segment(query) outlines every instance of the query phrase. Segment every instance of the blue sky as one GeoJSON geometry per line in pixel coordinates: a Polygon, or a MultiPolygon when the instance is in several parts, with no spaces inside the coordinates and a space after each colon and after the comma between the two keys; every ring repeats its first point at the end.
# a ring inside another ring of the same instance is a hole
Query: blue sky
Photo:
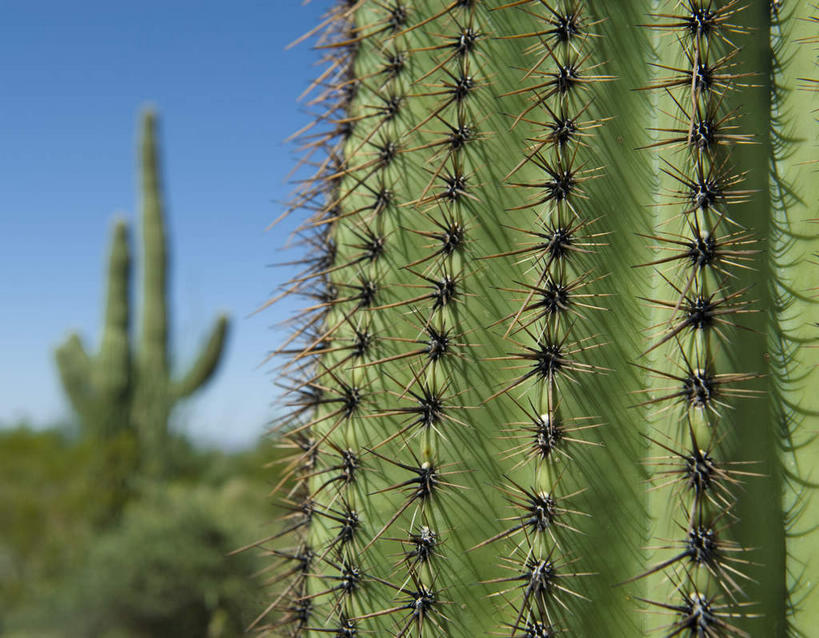
{"type": "Polygon", "coordinates": [[[254,441],[274,415],[272,371],[257,366],[280,336],[272,327],[294,309],[291,303],[247,317],[288,273],[266,267],[285,258],[279,250],[288,226],[267,233],[263,230],[279,213],[291,187],[283,181],[293,165],[293,152],[283,139],[309,121],[296,99],[316,73],[314,53],[306,43],[285,52],[285,46],[316,23],[328,0],[314,0],[305,6],[298,0],[143,0],[136,2],[37,0],[0,0],[0,423],[25,418],[42,425],[70,414],[53,366],[52,350],[72,329],[80,332],[89,348],[95,349],[100,330],[104,263],[111,223],[117,213],[135,220],[135,142],[138,113],[144,104],[154,105],[160,113],[165,185],[173,256],[172,286],[173,332],[176,362],[185,367],[218,311],[229,311],[234,327],[225,364],[211,385],[177,413],[179,426],[200,440],[233,447],[254,441]]]}

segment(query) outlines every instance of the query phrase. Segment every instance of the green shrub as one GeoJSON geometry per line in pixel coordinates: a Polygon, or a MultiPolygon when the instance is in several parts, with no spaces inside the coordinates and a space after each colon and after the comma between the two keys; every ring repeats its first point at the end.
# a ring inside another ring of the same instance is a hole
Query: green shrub
{"type": "Polygon", "coordinates": [[[224,638],[242,635],[259,603],[257,590],[260,585],[254,573],[260,566],[250,554],[227,557],[247,539],[247,533],[257,525],[257,518],[247,513],[262,505],[254,491],[258,488],[238,480],[217,489],[166,488],[128,506],[119,524],[95,539],[82,565],[63,582],[60,598],[54,602],[54,612],[66,636],[118,636],[133,638],[195,636],[224,638]]]}

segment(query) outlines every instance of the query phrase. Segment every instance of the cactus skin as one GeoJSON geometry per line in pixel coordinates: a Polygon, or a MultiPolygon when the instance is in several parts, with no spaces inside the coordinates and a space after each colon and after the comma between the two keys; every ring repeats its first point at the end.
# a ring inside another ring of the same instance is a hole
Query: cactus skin
{"type": "Polygon", "coordinates": [[[722,2],[621,2],[522,0],[350,0],[337,4],[315,32],[328,69],[315,84],[317,124],[302,133],[305,155],[318,170],[297,192],[290,211],[308,211],[297,233],[309,247],[304,273],[281,287],[311,300],[279,354],[288,409],[281,419],[284,477],[276,489],[287,510],[281,529],[260,542],[274,558],[272,600],[253,626],[280,636],[707,636],[811,636],[816,620],[815,500],[810,497],[818,399],[805,391],[815,381],[817,308],[809,290],[815,278],[816,132],[810,79],[815,59],[803,40],[816,37],[811,5],[722,2]],[[694,208],[671,163],[689,177],[698,163],[726,169],[731,190],[743,191],[694,208]],[[728,250],[719,266],[692,277],[685,261],[659,262],[688,244],[694,220],[728,250]],[[680,326],[689,292],[701,298],[722,290],[716,298],[727,324],[680,326]],[[719,143],[691,149],[694,105],[727,116],[719,143]],[[691,86],[690,65],[729,56],[711,98],[691,86]],[[681,16],[699,11],[717,30],[690,38],[681,16]],[[696,499],[679,479],[708,471],[711,486],[696,499]],[[708,455],[686,475],[691,432],[708,455]],[[566,128],[545,128],[552,117],[580,123],[561,144],[566,128]],[[711,459],[728,474],[713,475],[711,459]],[[564,435],[548,439],[556,422],[564,435]],[[720,476],[726,492],[712,490],[720,476]]]}
{"type": "Polygon", "coordinates": [[[156,141],[157,117],[151,110],[143,113],[140,149],[142,187],[143,307],[141,315],[141,341],[134,349],[130,344],[131,306],[130,302],[131,264],[128,225],[123,219],[116,222],[110,250],[103,334],[99,352],[94,358],[88,355],[79,337],[74,333],[56,350],[56,359],[63,387],[73,407],[86,427],[95,435],[111,437],[130,430],[138,437],[143,469],[147,474],[158,477],[166,471],[167,430],[170,413],[174,405],[200,388],[212,377],[222,356],[228,329],[228,317],[220,316],[211,330],[207,341],[188,372],[179,379],[171,379],[168,345],[167,272],[168,260],[156,141]]]}

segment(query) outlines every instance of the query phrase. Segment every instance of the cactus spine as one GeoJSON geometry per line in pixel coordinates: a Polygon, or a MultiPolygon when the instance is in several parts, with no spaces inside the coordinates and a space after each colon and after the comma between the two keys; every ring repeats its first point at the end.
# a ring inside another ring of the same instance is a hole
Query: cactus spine
{"type": "Polygon", "coordinates": [[[130,430],[139,438],[143,468],[150,474],[159,476],[166,470],[167,432],[169,415],[174,404],[202,387],[214,373],[223,352],[228,323],[226,316],[220,316],[212,329],[205,346],[188,372],[177,380],[171,379],[168,328],[167,289],[168,259],[159,173],[155,114],[149,110],[143,115],[140,154],[142,193],[143,298],[139,346],[133,350],[130,344],[131,308],[130,294],[131,262],[127,223],[121,220],[116,223],[110,251],[103,334],[99,352],[95,357],[88,356],[79,337],[74,333],[57,349],[56,359],[64,389],[81,420],[93,434],[107,436],[130,430]]]}
{"type": "Polygon", "coordinates": [[[811,528],[816,519],[806,480],[816,445],[804,429],[817,399],[803,396],[816,364],[815,350],[796,346],[815,337],[816,310],[805,285],[816,240],[808,222],[815,214],[815,121],[806,116],[815,92],[795,90],[806,72],[808,4],[777,10],[766,3],[633,1],[620,3],[532,0],[352,0],[336,4],[316,31],[327,70],[314,85],[317,124],[301,134],[306,155],[317,171],[298,190],[291,209],[309,212],[297,232],[310,248],[304,271],[282,288],[311,300],[279,354],[289,410],[279,426],[289,455],[278,490],[288,512],[280,530],[262,541],[288,579],[277,579],[272,601],[255,625],[277,636],[551,636],[555,635],[810,636],[812,589],[800,590],[799,565],[811,570],[814,539],[789,533],[811,528]]]}

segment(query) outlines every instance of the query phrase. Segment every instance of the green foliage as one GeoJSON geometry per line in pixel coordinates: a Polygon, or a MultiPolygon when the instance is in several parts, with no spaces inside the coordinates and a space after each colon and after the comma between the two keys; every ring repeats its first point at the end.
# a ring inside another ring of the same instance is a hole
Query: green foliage
{"type": "Polygon", "coordinates": [[[202,636],[226,638],[242,635],[244,627],[253,619],[256,581],[253,576],[257,563],[247,554],[226,558],[238,545],[243,526],[252,526],[257,522],[248,515],[248,505],[259,505],[259,498],[249,498],[250,486],[238,482],[219,489],[176,489],[136,502],[126,510],[121,523],[111,531],[97,538],[80,572],[66,583],[65,624],[71,636],[124,636],[141,637],[202,636]]]}
{"type": "Polygon", "coordinates": [[[267,486],[259,469],[271,452],[269,444],[261,444],[255,449],[236,454],[197,449],[182,439],[175,444],[173,471],[161,485],[130,478],[134,484],[126,490],[98,476],[99,459],[118,455],[116,439],[76,439],[63,429],[34,432],[23,426],[0,434],[0,634],[16,638],[45,637],[51,638],[102,637],[193,636],[238,637],[259,611],[262,561],[257,553],[227,554],[257,538],[273,514],[264,496],[267,486]],[[114,520],[109,516],[111,499],[121,503],[122,514],[114,520]]]}
{"type": "Polygon", "coordinates": [[[81,469],[89,466],[93,453],[90,447],[72,442],[64,432],[56,430],[36,432],[22,426],[0,432],[0,608],[7,611],[35,593],[37,588],[51,587],[68,566],[75,560],[91,533],[89,522],[99,517],[104,506],[100,503],[107,498],[106,489],[102,484],[95,486],[81,469]]]}
{"type": "MultiPolygon", "coordinates": [[[[89,432],[96,436],[122,437],[123,432],[136,434],[141,450],[140,462],[148,473],[159,476],[168,471],[166,453],[169,441],[168,422],[173,406],[203,386],[212,377],[222,356],[228,325],[227,317],[221,316],[216,322],[204,347],[189,371],[177,379],[172,379],[169,349],[167,294],[168,260],[156,138],[156,115],[148,110],[143,116],[141,150],[142,208],[142,298],[140,342],[132,348],[129,335],[132,322],[130,291],[132,275],[128,225],[120,219],[115,225],[109,259],[104,325],[99,353],[89,357],[78,335],[71,335],[55,354],[64,389],[74,408],[89,432]]],[[[126,464],[119,480],[128,475],[131,466],[126,464]]]]}
{"type": "Polygon", "coordinates": [[[815,384],[817,305],[810,292],[816,277],[816,141],[814,70],[815,9],[805,2],[781,3],[534,0],[361,0],[336,3],[313,33],[328,67],[313,87],[317,121],[300,135],[313,175],[301,181],[289,210],[305,213],[296,233],[310,249],[303,268],[270,302],[292,293],[309,299],[279,350],[288,411],[281,419],[287,483],[278,490],[288,508],[280,531],[265,539],[286,579],[274,586],[261,630],[288,637],[347,636],[632,636],[653,633],[690,637],[810,636],[819,610],[815,529],[819,516],[810,481],[817,449],[815,384]]]}

